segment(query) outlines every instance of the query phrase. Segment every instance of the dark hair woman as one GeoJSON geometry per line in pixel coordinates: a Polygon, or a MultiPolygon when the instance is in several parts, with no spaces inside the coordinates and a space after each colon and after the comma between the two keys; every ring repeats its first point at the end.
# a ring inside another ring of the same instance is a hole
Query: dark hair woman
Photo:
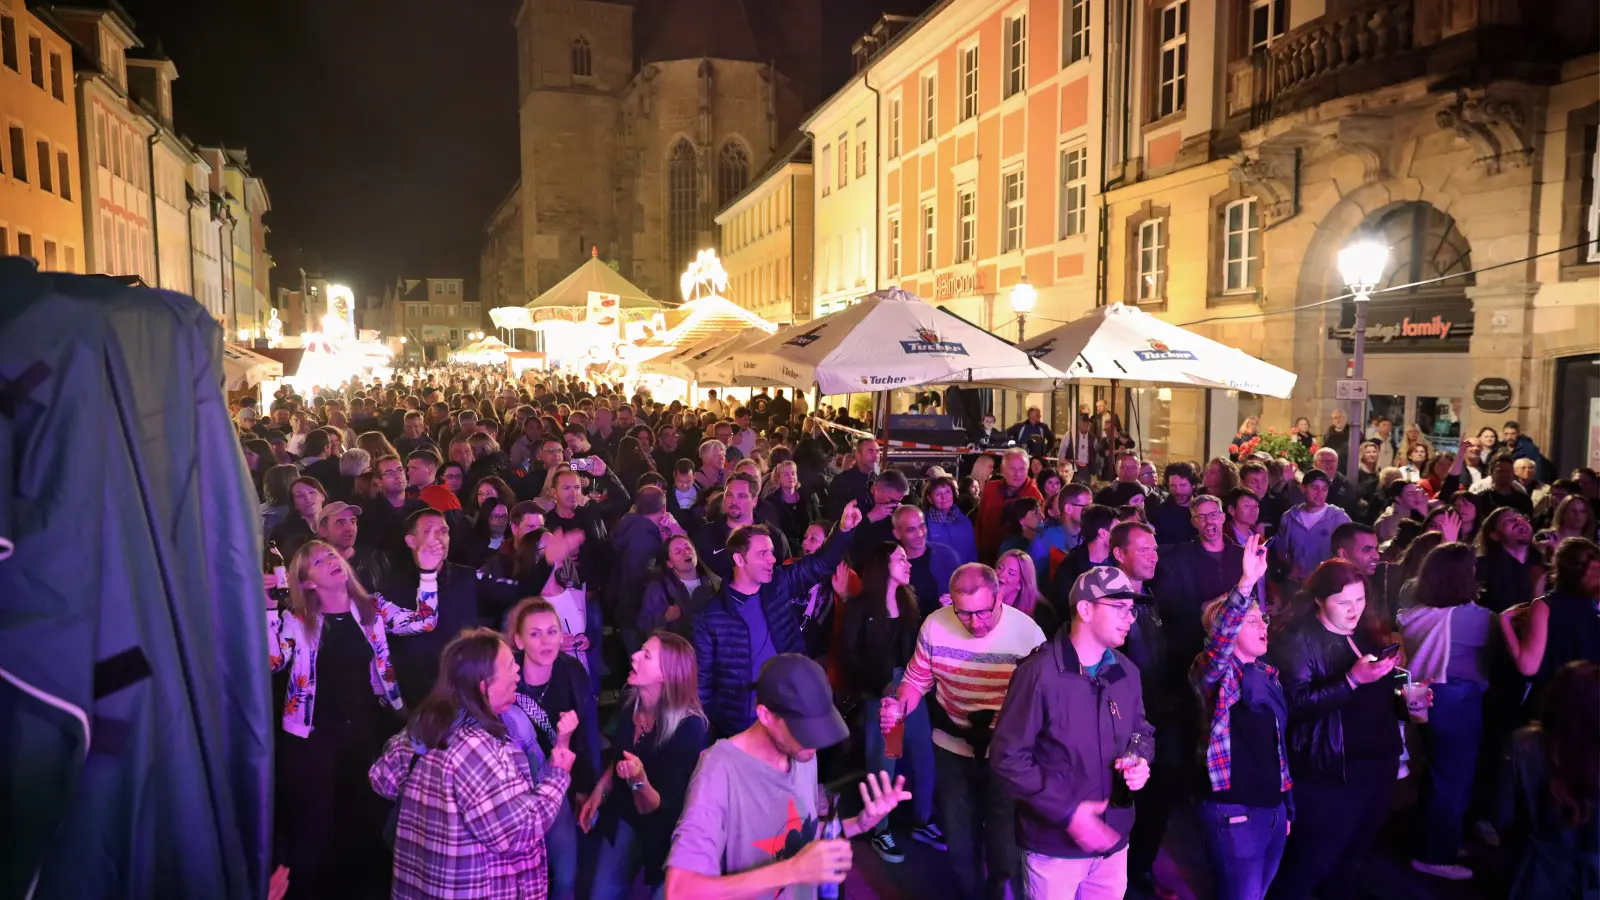
{"type": "Polygon", "coordinates": [[[618,442],[615,458],[615,466],[618,478],[631,495],[637,492],[639,478],[646,473],[657,471],[651,453],[646,452],[639,440],[631,436],[625,436],[618,442]]]}
{"type": "MultiPolygon", "coordinates": [[[[262,535],[270,535],[274,528],[286,520],[293,510],[292,484],[299,476],[299,469],[293,465],[270,465],[263,475],[262,486],[263,495],[260,509],[262,521],[262,535]]],[[[271,459],[269,446],[267,459],[271,459]]]]}
{"type": "Polygon", "coordinates": [[[1402,748],[1399,720],[1404,711],[1395,704],[1394,656],[1378,657],[1383,644],[1373,633],[1367,612],[1366,579],[1354,565],[1340,558],[1322,562],[1305,582],[1287,623],[1272,639],[1271,658],[1278,667],[1289,709],[1289,747],[1297,826],[1290,835],[1272,893],[1286,897],[1354,896],[1357,870],[1387,813],[1402,748]]]}
{"type": "Polygon", "coordinates": [[[1546,690],[1539,719],[1513,734],[1509,758],[1513,798],[1511,827],[1507,829],[1521,857],[1507,897],[1513,900],[1572,900],[1591,895],[1600,881],[1600,868],[1593,848],[1600,846],[1600,817],[1595,814],[1600,798],[1600,666],[1592,660],[1570,662],[1556,670],[1546,690]]]}
{"type": "MultiPolygon", "coordinates": [[[[911,773],[915,783],[926,784],[933,779],[934,755],[927,704],[920,704],[902,721],[902,757],[897,760],[885,758],[885,737],[878,721],[883,697],[894,696],[915,649],[921,623],[918,601],[910,585],[911,564],[903,547],[888,541],[868,549],[859,572],[861,587],[844,609],[839,657],[850,689],[860,697],[866,772],[911,773]]],[[[871,842],[880,855],[897,855],[900,851],[886,820],[880,822],[871,842]]],[[[914,797],[915,831],[927,829],[933,813],[933,797],[914,797]]]]}
{"type": "Polygon", "coordinates": [[[1471,546],[1450,541],[1429,552],[1417,576],[1417,605],[1402,611],[1398,618],[1413,680],[1430,684],[1434,699],[1427,723],[1422,728],[1430,762],[1423,788],[1422,844],[1412,866],[1419,871],[1453,880],[1471,878],[1471,871],[1458,863],[1463,817],[1471,796],[1478,751],[1484,728],[1484,696],[1489,684],[1489,644],[1495,625],[1495,613],[1477,604],[1476,556],[1471,546]]]}
{"type": "Polygon", "coordinates": [[[548,892],[545,835],[564,803],[574,756],[570,749],[555,747],[542,771],[531,774],[524,751],[512,740],[500,717],[516,704],[518,673],[511,647],[494,631],[480,628],[462,632],[442,650],[438,680],[407,728],[392,737],[368,773],[372,790],[399,805],[394,842],[393,891],[396,897],[479,897],[544,896],[548,892]]]}
{"type": "Polygon", "coordinates": [[[265,500],[264,478],[266,473],[275,464],[270,445],[265,440],[252,436],[241,441],[242,452],[259,500],[265,500]]]}

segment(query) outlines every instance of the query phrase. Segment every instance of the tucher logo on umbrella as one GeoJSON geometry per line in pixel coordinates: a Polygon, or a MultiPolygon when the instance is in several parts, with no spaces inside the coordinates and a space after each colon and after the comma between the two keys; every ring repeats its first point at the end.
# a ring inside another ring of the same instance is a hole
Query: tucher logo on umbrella
{"type": "Polygon", "coordinates": [[[942,340],[939,334],[930,327],[917,327],[916,332],[917,338],[913,340],[903,340],[899,342],[905,353],[914,355],[921,354],[954,355],[965,356],[969,355],[963,344],[957,342],[942,340]]]}
{"type": "Polygon", "coordinates": [[[1172,360],[1196,360],[1194,352],[1183,350],[1174,350],[1165,342],[1152,337],[1148,342],[1151,349],[1135,351],[1135,356],[1145,362],[1150,362],[1172,360]]]}
{"type": "Polygon", "coordinates": [[[827,326],[820,326],[796,336],[785,342],[783,346],[792,346],[802,348],[806,347],[820,339],[820,333],[827,326]]]}
{"type": "Polygon", "coordinates": [[[1056,341],[1053,338],[1033,348],[1025,351],[1029,357],[1035,360],[1044,359],[1054,349],[1056,341]]]}

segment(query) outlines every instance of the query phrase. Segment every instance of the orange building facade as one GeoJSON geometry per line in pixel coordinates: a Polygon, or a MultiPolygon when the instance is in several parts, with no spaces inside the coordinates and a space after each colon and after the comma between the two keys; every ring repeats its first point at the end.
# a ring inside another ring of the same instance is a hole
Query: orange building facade
{"type": "Polygon", "coordinates": [[[25,4],[17,3],[0,10],[0,255],[14,254],[32,257],[42,269],[77,272],[84,271],[83,211],[78,162],[78,116],[71,46],[51,24],[34,15],[25,4]]]}

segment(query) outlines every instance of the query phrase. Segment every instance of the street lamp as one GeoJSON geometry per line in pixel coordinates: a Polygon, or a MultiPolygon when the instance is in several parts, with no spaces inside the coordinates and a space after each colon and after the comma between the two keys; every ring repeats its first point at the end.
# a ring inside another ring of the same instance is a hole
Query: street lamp
{"type": "MultiPolygon", "coordinates": [[[[1371,293],[1381,281],[1388,262],[1389,247],[1375,240],[1365,238],[1356,240],[1339,251],[1337,262],[1340,273],[1355,302],[1355,314],[1353,336],[1353,380],[1364,380],[1365,333],[1367,325],[1367,308],[1371,293]]],[[[1346,465],[1347,475],[1353,485],[1358,481],[1360,444],[1364,431],[1366,398],[1351,400],[1349,445],[1346,465]]]]}
{"type": "Polygon", "coordinates": [[[1035,309],[1036,299],[1036,292],[1025,274],[1014,286],[1010,295],[1010,303],[1018,317],[1019,331],[1019,343],[1025,340],[1026,316],[1035,309]]]}

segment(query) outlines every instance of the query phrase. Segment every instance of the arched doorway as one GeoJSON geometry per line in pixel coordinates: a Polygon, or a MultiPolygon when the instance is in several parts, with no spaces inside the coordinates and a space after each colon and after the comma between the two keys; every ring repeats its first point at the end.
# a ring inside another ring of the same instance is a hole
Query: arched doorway
{"type": "MultiPolygon", "coordinates": [[[[1454,451],[1459,442],[1471,375],[1469,351],[1474,316],[1468,290],[1474,283],[1470,244],[1452,217],[1427,202],[1403,202],[1374,212],[1355,231],[1349,240],[1370,238],[1390,248],[1387,267],[1367,309],[1365,376],[1368,382],[1369,398],[1363,424],[1370,434],[1378,417],[1388,418],[1392,426],[1391,438],[1403,454],[1407,427],[1415,424],[1436,452],[1454,451]]],[[[1352,357],[1356,301],[1346,299],[1341,305],[1339,324],[1332,334],[1346,360],[1352,357]]],[[[1329,297],[1348,293],[1343,283],[1327,284],[1329,297]]]]}

